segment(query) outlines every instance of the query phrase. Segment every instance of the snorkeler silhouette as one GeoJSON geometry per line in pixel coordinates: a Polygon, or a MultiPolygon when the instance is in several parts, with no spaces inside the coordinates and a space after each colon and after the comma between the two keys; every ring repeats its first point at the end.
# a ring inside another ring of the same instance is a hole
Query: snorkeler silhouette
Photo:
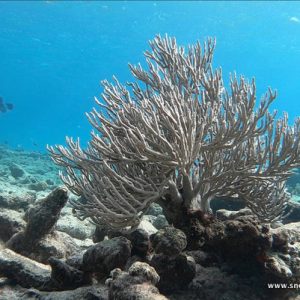
{"type": "Polygon", "coordinates": [[[4,98],[0,97],[0,112],[4,113],[8,111],[13,109],[14,107],[15,106],[11,103],[4,103],[3,99],[4,98]]]}

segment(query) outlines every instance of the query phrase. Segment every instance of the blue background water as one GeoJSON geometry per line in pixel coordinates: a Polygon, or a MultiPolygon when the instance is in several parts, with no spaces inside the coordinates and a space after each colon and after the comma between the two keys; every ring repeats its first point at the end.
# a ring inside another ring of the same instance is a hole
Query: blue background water
{"type": "Polygon", "coordinates": [[[15,147],[22,147],[26,149],[44,150],[46,144],[64,143],[65,135],[81,137],[84,142],[89,138],[90,127],[84,115],[84,111],[90,111],[93,105],[93,97],[100,94],[101,90],[99,83],[101,79],[110,79],[114,73],[122,82],[130,78],[127,62],[136,63],[143,61],[142,53],[148,46],[147,41],[158,33],[176,36],[179,43],[183,44],[194,43],[198,38],[202,41],[209,36],[217,38],[214,66],[222,65],[224,77],[229,77],[229,72],[236,71],[249,77],[256,76],[259,96],[270,86],[279,90],[279,96],[273,107],[289,112],[291,121],[300,114],[300,2],[294,2],[167,2],[130,2],[94,2],[90,1],[78,2],[58,2],[54,1],[34,2],[24,1],[18,2],[0,1],[0,94],[5,101],[14,103],[15,109],[8,113],[0,114],[0,143],[6,142],[15,147]]]}

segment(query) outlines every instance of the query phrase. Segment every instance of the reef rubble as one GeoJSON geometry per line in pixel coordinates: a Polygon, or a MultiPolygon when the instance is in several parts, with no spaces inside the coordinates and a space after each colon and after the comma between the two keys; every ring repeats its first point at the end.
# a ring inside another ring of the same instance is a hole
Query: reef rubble
{"type": "MultiPolygon", "coordinates": [[[[103,227],[97,227],[87,220],[79,220],[73,215],[67,199],[75,196],[69,194],[64,187],[60,187],[57,177],[57,170],[46,155],[13,150],[6,147],[0,147],[0,241],[0,299],[51,299],[55,300],[70,299],[139,299],[152,300],[161,299],[184,300],[188,299],[215,300],[219,299],[280,300],[295,300],[299,297],[297,289],[284,288],[276,289],[268,288],[268,284],[285,284],[289,286],[296,285],[300,280],[300,221],[295,222],[295,213],[282,224],[278,223],[274,228],[264,225],[248,209],[240,208],[228,210],[234,206],[222,207],[222,201],[214,205],[215,216],[201,223],[195,214],[193,234],[202,245],[197,244],[182,231],[167,223],[160,206],[156,204],[152,205],[143,217],[141,224],[131,231],[116,231],[103,227]],[[32,181],[45,183],[43,190],[32,190],[32,181]],[[16,172],[17,167],[24,170],[16,172]],[[15,164],[11,168],[11,160],[15,164]]],[[[296,212],[299,207],[295,204],[296,212]]]]}

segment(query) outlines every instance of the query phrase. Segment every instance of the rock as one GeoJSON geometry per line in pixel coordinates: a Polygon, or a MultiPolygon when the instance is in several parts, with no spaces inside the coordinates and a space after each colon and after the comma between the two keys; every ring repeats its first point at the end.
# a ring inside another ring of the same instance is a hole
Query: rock
{"type": "Polygon", "coordinates": [[[42,238],[36,243],[29,248],[24,249],[24,240],[26,244],[26,238],[22,232],[14,236],[12,240],[14,244],[13,243],[13,248],[18,250],[18,253],[42,263],[47,263],[48,259],[52,256],[57,258],[64,259],[81,251],[81,248],[76,244],[74,239],[73,239],[65,233],[55,231],[47,235],[42,238]]]}
{"type": "Polygon", "coordinates": [[[241,260],[239,261],[251,260],[255,261],[257,256],[259,256],[269,249],[271,248],[271,236],[269,232],[269,227],[261,224],[257,219],[257,218],[251,215],[247,215],[245,216],[241,216],[222,222],[216,220],[207,227],[204,227],[202,234],[204,242],[203,249],[204,251],[216,253],[225,260],[241,260]]]}
{"type": "Polygon", "coordinates": [[[7,249],[2,249],[4,250],[0,250],[0,273],[4,276],[14,280],[20,285],[28,288],[32,287],[37,288],[41,288],[44,284],[50,280],[50,275],[51,271],[49,266],[38,263],[35,261],[20,255],[11,250],[7,249]]]}
{"type": "Polygon", "coordinates": [[[143,215],[142,218],[142,220],[144,220],[152,224],[152,226],[157,218],[157,216],[149,215],[143,215]]]}
{"type": "Polygon", "coordinates": [[[164,293],[170,293],[170,292],[182,289],[186,289],[195,276],[196,272],[196,264],[193,258],[189,256],[182,254],[176,256],[170,257],[163,254],[153,255],[150,265],[154,267],[160,278],[158,285],[159,290],[164,293]]]}
{"type": "Polygon", "coordinates": [[[97,225],[94,231],[93,237],[92,238],[94,243],[97,243],[103,241],[106,236],[107,236],[108,232],[107,228],[106,228],[102,226],[97,225]]]}
{"type": "Polygon", "coordinates": [[[142,219],[137,228],[137,229],[141,229],[147,232],[149,236],[157,232],[158,231],[150,222],[145,219],[142,218],[142,219]]]}
{"type": "Polygon", "coordinates": [[[68,199],[68,190],[64,187],[59,187],[54,190],[45,198],[37,202],[34,207],[30,208],[26,213],[27,222],[26,233],[31,236],[31,239],[36,240],[49,233],[53,228],[60,216],[60,212],[65,205],[68,199]]]}
{"type": "Polygon", "coordinates": [[[87,220],[83,221],[80,220],[71,214],[66,214],[59,219],[56,225],[56,229],[60,231],[65,232],[71,236],[77,239],[84,240],[92,237],[95,229],[95,226],[88,221],[87,220]]]}
{"type": "Polygon", "coordinates": [[[36,196],[34,194],[28,193],[20,193],[20,192],[16,194],[14,193],[3,193],[0,197],[0,207],[2,208],[6,208],[14,210],[25,210],[36,200],[36,196]]]}
{"type": "Polygon", "coordinates": [[[141,300],[167,300],[167,298],[159,293],[159,290],[151,285],[147,283],[143,283],[141,284],[134,284],[127,287],[126,290],[120,290],[120,291],[116,296],[115,292],[112,297],[111,295],[108,300],[130,300],[134,299],[141,300]]]}
{"type": "Polygon", "coordinates": [[[272,239],[272,248],[265,254],[263,267],[264,266],[266,271],[276,277],[282,279],[289,281],[290,280],[300,279],[300,222],[295,223],[290,223],[274,229],[271,229],[272,239]]]}
{"type": "Polygon", "coordinates": [[[150,255],[146,257],[141,257],[136,255],[132,255],[127,261],[125,266],[123,270],[128,271],[129,269],[134,263],[139,262],[150,263],[150,259],[151,257],[150,255]]]}
{"type": "Polygon", "coordinates": [[[284,224],[291,223],[299,222],[300,220],[300,203],[297,201],[289,201],[288,204],[287,210],[288,214],[286,218],[283,219],[283,222],[284,224]]]}
{"type": "Polygon", "coordinates": [[[55,183],[52,179],[46,179],[45,183],[46,181],[47,185],[53,186],[52,185],[56,184],[55,183]]]}
{"type": "Polygon", "coordinates": [[[32,250],[37,244],[46,234],[50,233],[58,219],[61,210],[66,203],[68,198],[68,194],[66,188],[60,187],[51,192],[48,196],[37,203],[34,207],[30,208],[26,214],[27,223],[26,228],[22,231],[14,235],[7,243],[7,247],[19,253],[31,252],[32,250]]]}
{"type": "Polygon", "coordinates": [[[217,263],[218,263],[218,258],[214,255],[212,253],[208,253],[201,250],[194,250],[192,251],[186,251],[185,254],[192,257],[195,261],[197,265],[198,264],[204,267],[212,266],[213,265],[217,263]]]}
{"type": "Polygon", "coordinates": [[[1,239],[5,242],[11,238],[14,234],[24,229],[26,224],[24,220],[22,218],[23,214],[13,210],[7,209],[2,209],[0,212],[0,239],[1,239]]]}
{"type": "Polygon", "coordinates": [[[150,243],[148,233],[142,229],[137,229],[135,230],[129,234],[129,237],[128,237],[131,242],[132,246],[132,250],[131,253],[132,255],[136,255],[142,257],[146,257],[148,254],[150,246],[150,243]]]}
{"type": "Polygon", "coordinates": [[[129,269],[128,271],[129,275],[136,277],[141,277],[143,278],[145,282],[149,282],[154,285],[155,285],[159,282],[160,278],[154,268],[149,265],[149,264],[142,262],[135,262],[129,269]]]}
{"type": "Polygon", "coordinates": [[[48,184],[45,182],[39,182],[35,183],[32,183],[28,185],[28,188],[31,190],[38,191],[36,192],[43,191],[44,191],[48,189],[48,184]]]}
{"type": "MultiPolygon", "coordinates": [[[[93,241],[90,239],[81,240],[74,238],[72,238],[72,239],[78,247],[82,250],[86,250],[93,245],[94,245],[93,241]]],[[[62,233],[66,235],[68,234],[61,232],[62,233]]]]}
{"type": "Polygon", "coordinates": [[[135,299],[140,300],[166,300],[167,298],[160,294],[158,290],[154,285],[158,282],[159,278],[158,274],[156,272],[152,267],[145,263],[136,262],[129,268],[128,272],[123,272],[119,269],[114,269],[111,273],[111,278],[105,281],[109,288],[109,300],[131,300],[135,299]]]}
{"type": "Polygon", "coordinates": [[[83,253],[79,254],[80,253],[77,253],[73,255],[68,257],[65,261],[68,265],[73,267],[79,270],[81,270],[83,265],[83,253]]]}
{"type": "Polygon", "coordinates": [[[233,197],[220,197],[222,198],[217,198],[212,200],[210,204],[213,214],[214,213],[219,210],[221,209],[225,209],[231,211],[237,211],[242,209],[245,208],[245,202],[241,199],[233,197]]]}
{"type": "Polygon", "coordinates": [[[173,255],[177,255],[183,251],[186,247],[187,246],[187,242],[186,235],[180,230],[170,226],[165,228],[158,231],[157,233],[150,236],[150,240],[156,254],[162,253],[166,255],[172,256],[173,255]]]}
{"type": "Polygon", "coordinates": [[[154,227],[159,230],[160,229],[162,229],[168,226],[169,226],[169,225],[164,215],[158,215],[154,221],[153,224],[154,227]]]}
{"type": "Polygon", "coordinates": [[[132,246],[130,241],[124,237],[116,237],[109,240],[102,241],[91,247],[87,249],[83,256],[83,271],[97,273],[98,277],[103,277],[109,275],[110,271],[116,268],[124,268],[127,261],[131,254],[131,250],[132,246]]]}
{"type": "Polygon", "coordinates": [[[231,220],[240,216],[251,215],[253,214],[251,210],[248,208],[243,208],[243,209],[236,211],[231,211],[224,209],[220,209],[216,211],[216,217],[220,220],[224,221],[227,220],[231,220]]]}
{"type": "Polygon", "coordinates": [[[31,250],[31,252],[24,252],[24,255],[43,263],[46,263],[50,257],[55,257],[61,259],[65,259],[71,256],[81,252],[80,247],[76,244],[75,240],[65,233],[56,231],[52,233],[47,235],[40,240],[31,250]]]}
{"type": "Polygon", "coordinates": [[[56,290],[65,290],[74,289],[84,285],[91,284],[91,279],[89,275],[73,267],[72,267],[56,258],[52,257],[50,257],[48,261],[52,269],[51,274],[51,280],[56,290]]]}
{"type": "Polygon", "coordinates": [[[28,299],[33,300],[31,299],[52,300],[108,300],[108,288],[101,284],[95,284],[88,286],[82,287],[72,290],[47,292],[34,289],[27,290],[27,292],[23,292],[23,296],[22,300],[28,299]]]}
{"type": "Polygon", "coordinates": [[[156,203],[152,203],[148,209],[147,210],[145,214],[146,215],[158,216],[163,214],[163,210],[161,206],[160,205],[156,203]]]}
{"type": "Polygon", "coordinates": [[[287,255],[286,259],[282,259],[279,254],[275,253],[268,253],[267,256],[268,256],[265,263],[264,262],[264,266],[268,273],[270,273],[278,278],[289,279],[287,278],[292,278],[293,275],[299,276],[300,272],[300,258],[294,259],[293,266],[295,269],[296,267],[297,273],[295,274],[294,275],[291,267],[291,257],[287,255]]]}
{"type": "Polygon", "coordinates": [[[12,163],[9,165],[9,169],[12,177],[15,177],[13,178],[17,179],[21,177],[25,174],[25,171],[18,165],[14,163],[12,163]]]}
{"type": "Polygon", "coordinates": [[[7,278],[2,278],[4,277],[0,278],[0,299],[3,300],[16,300],[20,299],[24,300],[26,299],[30,300],[28,298],[24,297],[24,293],[26,293],[27,289],[15,284],[14,281],[7,278]]]}
{"type": "Polygon", "coordinates": [[[211,267],[205,268],[197,265],[197,273],[191,284],[189,285],[188,296],[187,294],[181,299],[196,299],[217,300],[221,299],[223,300],[228,299],[233,300],[261,300],[270,299],[274,300],[284,299],[286,298],[276,298],[266,294],[266,290],[264,283],[260,282],[260,278],[250,277],[243,278],[236,275],[226,273],[215,267],[211,267]]]}

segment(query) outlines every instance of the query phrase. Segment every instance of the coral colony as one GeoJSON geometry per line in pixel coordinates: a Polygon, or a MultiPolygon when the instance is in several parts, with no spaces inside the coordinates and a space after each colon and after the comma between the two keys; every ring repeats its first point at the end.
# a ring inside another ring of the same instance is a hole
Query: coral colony
{"type": "Polygon", "coordinates": [[[86,201],[73,203],[75,210],[83,217],[90,217],[96,224],[107,223],[115,227],[123,227],[135,224],[138,220],[138,216],[145,212],[152,202],[159,202],[162,206],[169,222],[174,223],[183,210],[200,210],[204,212],[210,212],[210,202],[213,198],[237,195],[242,198],[256,215],[263,221],[270,222],[281,218],[289,198],[285,188],[285,183],[292,170],[300,164],[300,118],[292,127],[288,125],[287,115],[280,119],[275,119],[276,113],[267,111],[277,94],[270,89],[260,101],[256,101],[256,90],[255,81],[249,82],[244,78],[231,77],[229,90],[224,87],[221,69],[213,70],[212,63],[215,42],[209,38],[203,49],[199,43],[186,49],[178,46],[175,39],[157,36],[150,44],[153,51],[145,53],[148,71],[139,66],[130,65],[131,74],[138,80],[123,87],[115,77],[115,85],[103,80],[104,93],[102,95],[103,102],[95,99],[100,109],[86,115],[94,128],[88,150],[82,150],[78,141],[67,138],[68,147],[59,146],[49,148],[53,160],[65,169],[67,175],[61,175],[62,180],[72,192],[83,197],[86,201]]]}

